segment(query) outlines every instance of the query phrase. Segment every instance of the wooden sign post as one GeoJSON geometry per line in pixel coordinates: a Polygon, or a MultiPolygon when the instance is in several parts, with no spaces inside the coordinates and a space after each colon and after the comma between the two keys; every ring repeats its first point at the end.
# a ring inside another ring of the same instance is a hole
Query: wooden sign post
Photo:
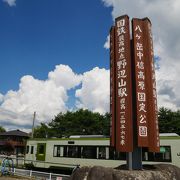
{"type": "Polygon", "coordinates": [[[126,15],[115,18],[115,26],[112,27],[110,31],[110,109],[111,117],[110,142],[111,146],[115,148],[116,151],[123,152],[127,152],[127,161],[128,169],[142,169],[142,148],[144,147],[148,148],[150,152],[159,152],[159,140],[158,115],[155,75],[154,63],[153,46],[151,28],[151,23],[148,18],[140,19],[134,18],[132,21],[132,41],[130,38],[129,17],[126,15]]]}

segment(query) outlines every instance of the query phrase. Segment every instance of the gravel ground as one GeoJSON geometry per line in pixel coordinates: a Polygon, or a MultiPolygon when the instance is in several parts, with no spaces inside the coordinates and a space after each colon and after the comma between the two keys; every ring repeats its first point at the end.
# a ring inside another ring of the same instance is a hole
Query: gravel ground
{"type": "Polygon", "coordinates": [[[12,177],[6,176],[8,177],[2,176],[1,175],[0,180],[34,180],[29,178],[18,177],[16,176],[12,177]]]}

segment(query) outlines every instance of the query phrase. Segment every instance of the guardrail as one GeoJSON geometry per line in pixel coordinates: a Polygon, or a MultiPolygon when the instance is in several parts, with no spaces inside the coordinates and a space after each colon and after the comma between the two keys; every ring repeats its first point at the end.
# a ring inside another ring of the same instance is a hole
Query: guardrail
{"type": "Polygon", "coordinates": [[[68,180],[70,179],[70,175],[58,174],[53,173],[39,172],[41,171],[26,170],[22,169],[14,168],[14,175],[26,177],[31,177],[36,179],[37,180],[68,180]]]}
{"type": "Polygon", "coordinates": [[[50,164],[56,166],[64,167],[68,167],[74,169],[78,168],[80,166],[79,164],[75,164],[61,163],[51,162],[45,161],[33,160],[25,159],[24,157],[8,156],[0,155],[0,160],[1,162],[4,158],[8,158],[7,157],[12,159],[14,161],[14,165],[17,165],[15,166],[20,168],[27,163],[35,163],[50,164]]]}
{"type": "MultiPolygon", "coordinates": [[[[44,172],[31,170],[22,169],[18,168],[14,168],[13,171],[14,171],[13,173],[11,169],[12,174],[19,176],[27,177],[31,177],[36,179],[37,180],[68,180],[70,179],[70,175],[60,174],[44,172]]],[[[0,156],[0,161],[3,160],[3,159],[8,157],[16,161],[15,163],[16,165],[19,164],[24,165],[24,163],[25,159],[23,158],[18,158],[18,159],[14,157],[10,156],[0,156]],[[17,163],[18,161],[22,163],[17,163]]],[[[74,171],[77,167],[79,166],[74,166],[74,171]]],[[[33,161],[27,160],[25,160],[31,162],[33,161]]],[[[34,162],[36,162],[35,160],[34,162]]],[[[66,165],[68,165],[67,163],[66,165]]]]}

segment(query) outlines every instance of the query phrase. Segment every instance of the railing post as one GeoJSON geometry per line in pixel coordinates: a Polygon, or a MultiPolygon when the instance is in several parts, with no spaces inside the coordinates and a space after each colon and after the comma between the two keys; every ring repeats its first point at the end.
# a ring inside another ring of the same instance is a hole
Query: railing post
{"type": "Polygon", "coordinates": [[[32,170],[30,170],[30,178],[32,175],[32,170]]]}
{"type": "Polygon", "coordinates": [[[51,176],[52,174],[50,172],[49,179],[50,180],[51,180],[51,176]]]}

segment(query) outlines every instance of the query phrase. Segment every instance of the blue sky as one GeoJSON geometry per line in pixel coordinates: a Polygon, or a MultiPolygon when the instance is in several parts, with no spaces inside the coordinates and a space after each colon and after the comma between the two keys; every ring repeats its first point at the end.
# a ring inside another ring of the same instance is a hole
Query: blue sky
{"type": "Polygon", "coordinates": [[[0,33],[0,57],[1,61],[0,72],[0,92],[5,93],[10,89],[17,90],[20,78],[25,75],[29,74],[39,79],[46,79],[49,71],[54,69],[55,65],[60,64],[64,64],[68,65],[77,73],[82,73],[95,67],[95,66],[109,68],[109,55],[107,50],[103,48],[110,26],[112,25],[111,8],[106,8],[101,0],[94,0],[90,1],[86,0],[79,0],[75,1],[71,0],[21,0],[16,0],[16,6],[10,6],[1,0],[0,3],[0,20],[1,24],[0,33]]]}
{"type": "Polygon", "coordinates": [[[156,60],[156,72],[158,103],[159,108],[163,106],[175,110],[180,109],[180,79],[178,78],[180,73],[180,56],[179,52],[180,48],[180,0],[175,0],[171,1],[159,0],[147,1],[149,0],[136,0],[132,1],[128,0],[0,0],[0,125],[6,128],[7,130],[19,128],[25,131],[30,131],[32,124],[33,112],[37,111],[36,125],[42,122],[49,122],[56,115],[60,112],[65,112],[68,110],[75,110],[79,108],[86,108],[92,111],[97,112],[104,113],[109,111],[109,52],[107,39],[110,27],[112,26],[115,18],[128,13],[130,19],[134,17],[139,18],[147,17],[151,20],[154,42],[154,49],[156,60]]]}
{"type": "Polygon", "coordinates": [[[0,125],[4,126],[10,129],[20,126],[27,130],[31,125],[31,117],[33,111],[37,111],[37,123],[50,121],[57,113],[80,108],[88,108],[102,112],[108,111],[107,99],[107,95],[102,98],[97,103],[93,103],[96,98],[92,94],[99,96],[100,90],[94,89],[95,86],[100,88],[105,87],[109,87],[109,50],[105,49],[104,46],[113,20],[111,15],[112,7],[106,8],[103,1],[99,0],[87,1],[89,0],[52,0],[0,0],[0,57],[1,61],[0,72],[0,95],[1,105],[0,110],[2,114],[0,118],[1,122],[0,125]],[[95,82],[99,72],[102,72],[97,83],[95,82]],[[94,77],[94,83],[91,82],[92,76],[94,77]],[[79,89],[79,95],[75,94],[79,89]],[[83,80],[83,76],[88,78],[83,80]],[[103,82],[105,85],[98,84],[103,82]],[[51,72],[51,77],[48,76],[51,72]],[[85,92],[88,91],[93,94],[85,92]]]}

